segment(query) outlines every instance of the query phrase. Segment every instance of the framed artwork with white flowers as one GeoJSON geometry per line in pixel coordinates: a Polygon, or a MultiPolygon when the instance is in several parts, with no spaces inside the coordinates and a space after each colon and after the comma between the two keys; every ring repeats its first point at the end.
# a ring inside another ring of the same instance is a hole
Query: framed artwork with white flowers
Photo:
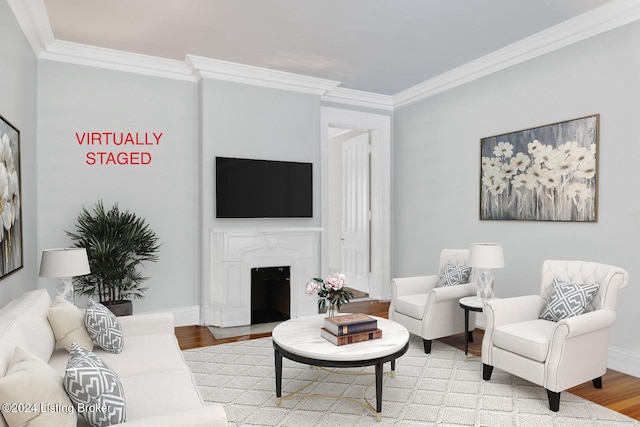
{"type": "Polygon", "coordinates": [[[599,114],[481,139],[480,220],[566,221],[597,222],[597,194],[599,114]]]}
{"type": "Polygon", "coordinates": [[[0,115],[0,258],[0,280],[23,267],[21,197],[20,148],[20,132],[0,115]]]}

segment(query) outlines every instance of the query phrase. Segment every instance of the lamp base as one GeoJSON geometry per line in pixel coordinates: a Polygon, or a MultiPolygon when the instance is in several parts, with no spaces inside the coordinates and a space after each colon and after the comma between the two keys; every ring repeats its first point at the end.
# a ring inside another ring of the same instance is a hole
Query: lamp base
{"type": "Polygon", "coordinates": [[[68,278],[61,278],[59,284],[56,289],[56,295],[74,304],[74,289],[72,280],[69,276],[68,278]]]}
{"type": "Polygon", "coordinates": [[[487,300],[494,298],[494,279],[489,269],[484,269],[481,274],[477,282],[477,296],[484,306],[487,300]]]}

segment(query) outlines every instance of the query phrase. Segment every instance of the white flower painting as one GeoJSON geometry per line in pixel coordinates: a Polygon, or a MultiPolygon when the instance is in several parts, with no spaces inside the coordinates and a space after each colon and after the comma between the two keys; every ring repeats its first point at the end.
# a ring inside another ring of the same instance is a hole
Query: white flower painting
{"type": "Polygon", "coordinates": [[[0,278],[1,278],[23,267],[21,211],[20,151],[18,130],[0,116],[0,258],[0,278]]]}
{"type": "Polygon", "coordinates": [[[521,220],[593,222],[597,220],[597,154],[599,114],[564,122],[481,139],[481,172],[480,215],[482,220],[521,220]]]}

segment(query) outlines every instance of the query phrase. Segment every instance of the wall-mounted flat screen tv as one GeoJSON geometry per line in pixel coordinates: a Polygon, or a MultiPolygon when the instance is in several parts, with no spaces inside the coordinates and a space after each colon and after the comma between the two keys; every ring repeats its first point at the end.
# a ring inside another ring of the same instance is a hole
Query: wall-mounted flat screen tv
{"type": "Polygon", "coordinates": [[[216,218],[309,218],[313,217],[312,164],[307,163],[267,160],[216,157],[215,162],[216,192],[216,218]]]}

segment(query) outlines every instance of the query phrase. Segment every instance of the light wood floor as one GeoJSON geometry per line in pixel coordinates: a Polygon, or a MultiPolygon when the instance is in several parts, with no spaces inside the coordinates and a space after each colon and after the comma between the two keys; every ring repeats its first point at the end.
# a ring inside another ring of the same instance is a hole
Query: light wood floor
{"type": "MultiPolygon", "coordinates": [[[[603,389],[595,389],[590,382],[566,390],[576,395],[626,415],[640,421],[640,379],[632,376],[626,375],[616,371],[608,370],[603,377],[603,389]]],[[[176,335],[182,350],[258,338],[268,337],[271,333],[249,335],[224,339],[215,339],[208,328],[199,326],[176,327],[176,335]]],[[[349,311],[365,313],[381,317],[387,318],[389,303],[380,301],[354,301],[349,304],[349,311]]],[[[483,331],[477,328],[474,332],[474,342],[469,344],[469,352],[476,356],[480,356],[483,331]]],[[[464,334],[444,338],[440,341],[457,348],[464,350],[464,334]]]]}

